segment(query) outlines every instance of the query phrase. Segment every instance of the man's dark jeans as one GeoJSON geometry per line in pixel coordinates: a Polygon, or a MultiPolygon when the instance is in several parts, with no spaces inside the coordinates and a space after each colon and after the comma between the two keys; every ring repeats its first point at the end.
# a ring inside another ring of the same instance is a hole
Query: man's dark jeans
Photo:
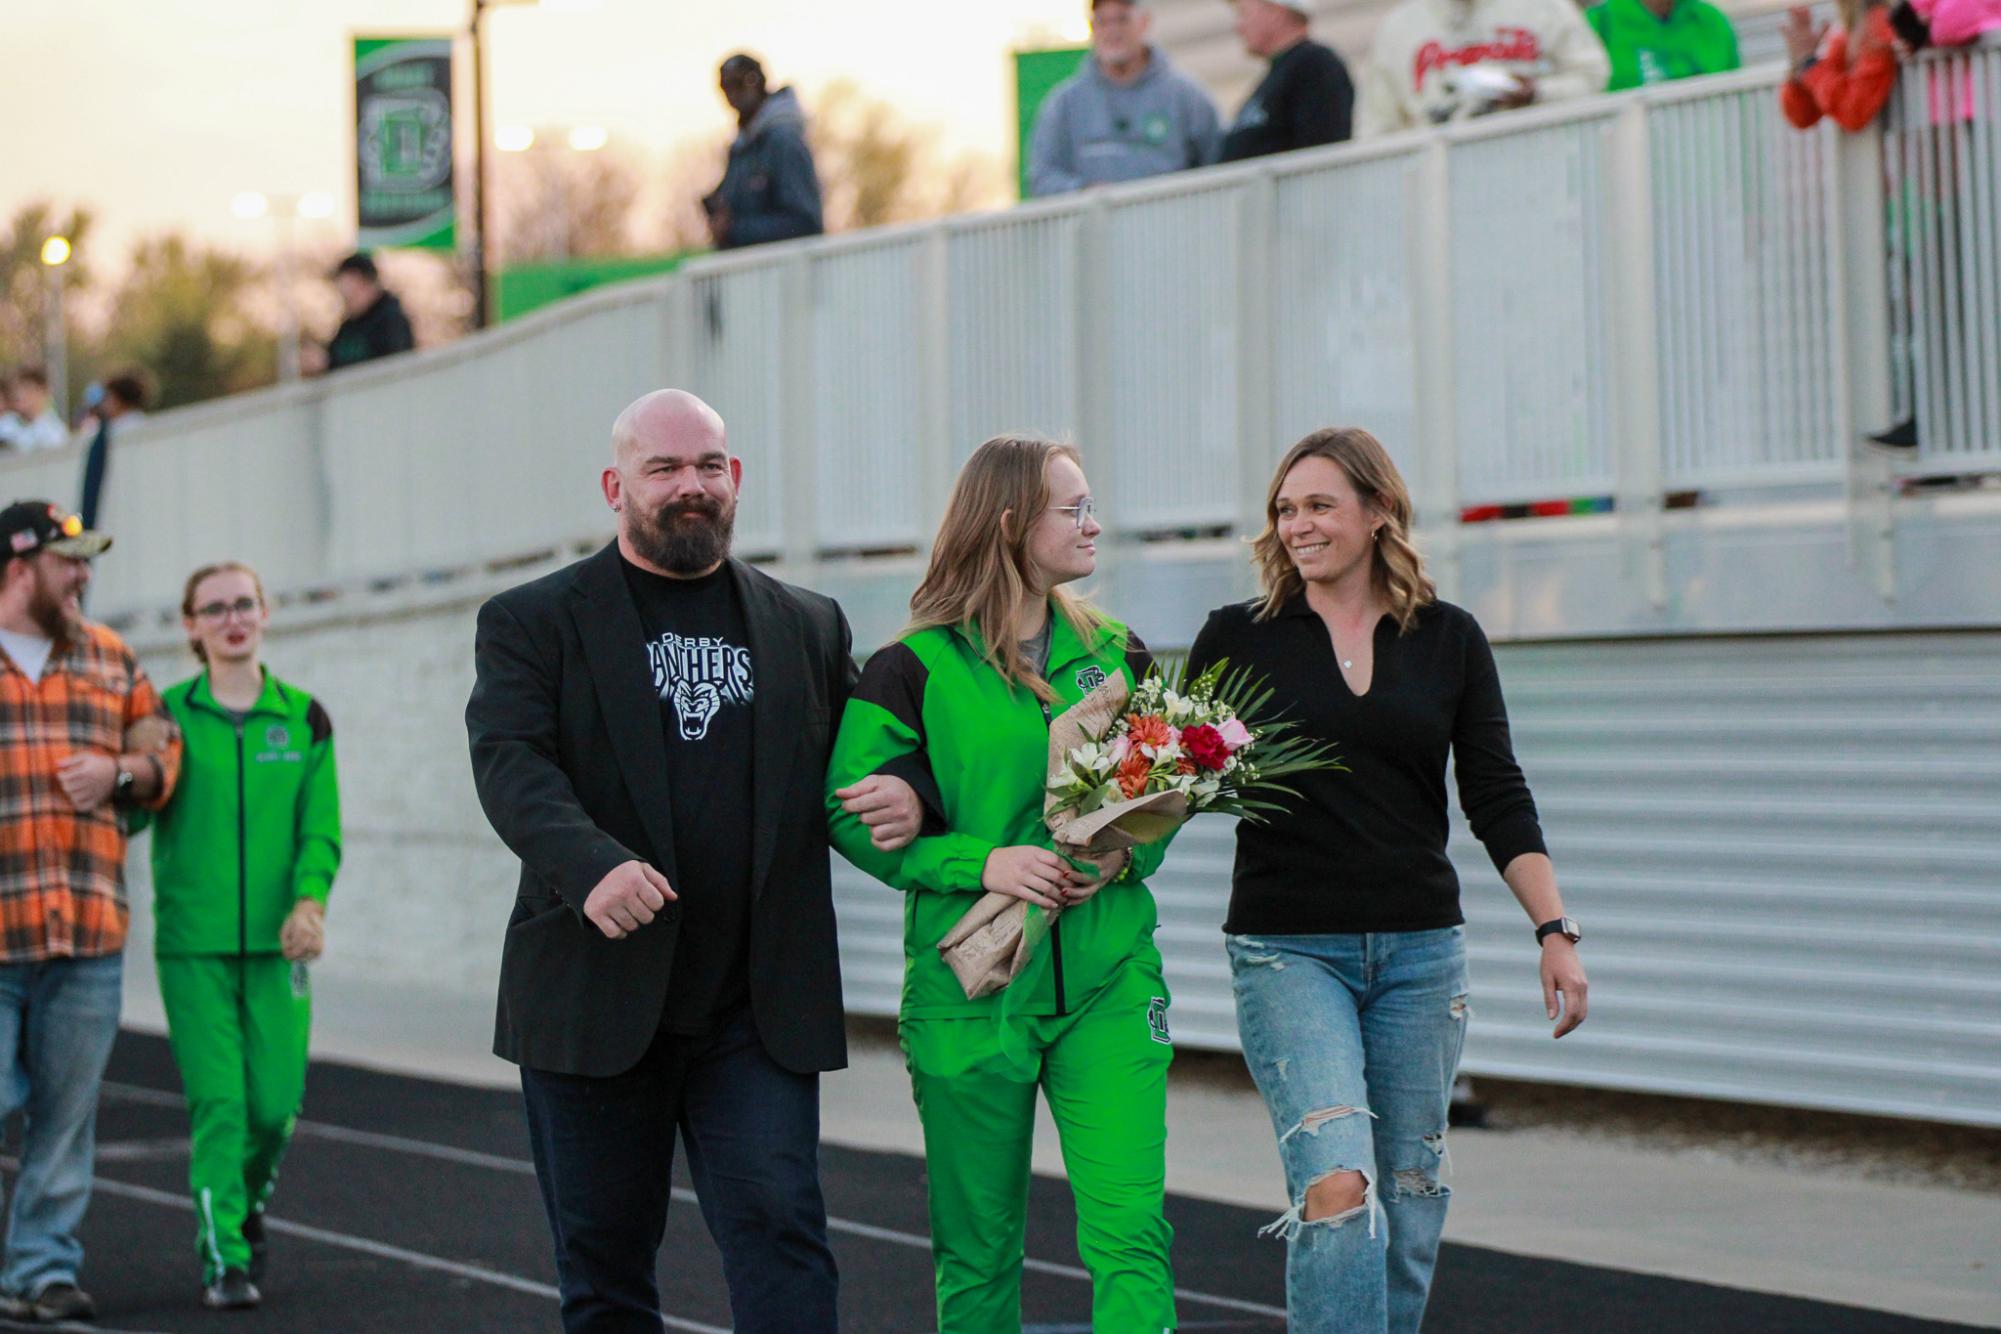
{"type": "Polygon", "coordinates": [[[828,1244],[817,1160],[819,1126],[817,1076],[788,1072],[767,1056],[746,1007],[708,1037],[659,1036],[635,1068],[607,1079],[522,1069],[522,1080],[534,1160],[555,1242],[564,1328],[570,1334],[660,1330],[655,1264],[664,1232],[677,1127],[686,1142],[690,1170],[706,1223],[722,1254],[736,1331],[814,1334],[836,1330],[836,1266],[828,1244]]]}

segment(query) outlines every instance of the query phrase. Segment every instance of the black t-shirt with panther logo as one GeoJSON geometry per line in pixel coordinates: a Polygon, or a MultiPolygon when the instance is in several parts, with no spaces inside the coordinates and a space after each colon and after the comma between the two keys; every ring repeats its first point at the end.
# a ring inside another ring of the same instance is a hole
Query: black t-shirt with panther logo
{"type": "Polygon", "coordinates": [[[675,888],[682,909],[679,935],[662,1027],[671,1033],[695,1035],[713,1032],[721,1019],[747,1003],[751,849],[753,669],[744,614],[727,567],[697,579],[666,578],[626,562],[625,571],[647,639],[632,650],[643,655],[660,703],[675,844],[675,888]]]}

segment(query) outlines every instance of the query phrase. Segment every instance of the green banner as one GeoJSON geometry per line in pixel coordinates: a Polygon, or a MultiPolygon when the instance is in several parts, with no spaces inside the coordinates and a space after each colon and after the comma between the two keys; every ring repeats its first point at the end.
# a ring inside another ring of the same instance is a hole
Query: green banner
{"type": "Polygon", "coordinates": [[[450,250],[456,246],[456,217],[452,107],[452,37],[354,38],[354,53],[358,245],[363,249],[394,247],[450,250]]]}
{"type": "Polygon", "coordinates": [[[1028,183],[1029,144],[1042,102],[1055,87],[1076,73],[1089,54],[1089,46],[1014,52],[1018,132],[1018,197],[1025,199],[1029,196],[1028,183]]]}
{"type": "Polygon", "coordinates": [[[496,275],[496,320],[500,323],[561,300],[604,285],[671,272],[695,252],[664,255],[578,258],[511,265],[496,275]]]}

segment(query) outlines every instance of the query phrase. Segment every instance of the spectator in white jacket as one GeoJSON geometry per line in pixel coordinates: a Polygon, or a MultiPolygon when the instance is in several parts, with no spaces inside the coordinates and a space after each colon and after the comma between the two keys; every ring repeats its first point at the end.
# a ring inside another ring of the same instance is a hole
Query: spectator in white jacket
{"type": "Polygon", "coordinates": [[[1363,74],[1358,130],[1361,136],[1377,135],[1602,92],[1609,78],[1609,60],[1601,43],[1572,0],[1405,0],[1383,18],[1363,74]]]}

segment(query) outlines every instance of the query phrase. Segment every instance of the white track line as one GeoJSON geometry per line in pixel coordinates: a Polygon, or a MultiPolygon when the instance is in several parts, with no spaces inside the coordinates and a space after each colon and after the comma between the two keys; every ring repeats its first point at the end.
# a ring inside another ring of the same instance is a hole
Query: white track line
{"type": "MultiPolygon", "coordinates": [[[[530,1160],[480,1152],[432,1142],[300,1119],[295,1125],[295,1134],[363,1147],[410,1154],[458,1164],[533,1177],[535,1168],[530,1160]]],[[[832,1216],[828,1217],[828,1230],[930,1252],[932,1242],[925,1236],[832,1216]]],[[[1285,1308],[1177,1287],[1174,1294],[1179,1300],[1283,1320],[1286,1316],[1285,1308]]],[[[104,1090],[131,1101],[162,1106],[184,1107],[184,1100],[175,1094],[106,1080],[104,1090]]],[[[1033,1272],[1088,1282],[1091,1276],[1085,1268],[1024,1257],[1023,1267],[1033,1272]]],[[[698,1203],[694,1192],[675,1187],[672,1198],[687,1203],[698,1203]]]]}
{"type": "MultiPolygon", "coordinates": [[[[558,1302],[561,1292],[554,1286],[499,1271],[455,1261],[364,1238],[266,1216],[266,1226],[270,1231],[313,1241],[558,1302]]],[[[193,1203],[181,1195],[99,1177],[93,1179],[93,1189],[104,1194],[190,1212],[193,1203]]],[[[692,1334],[731,1334],[727,1329],[662,1314],[663,1327],[692,1334]]],[[[76,1326],[72,1328],[98,1328],[93,1326],[76,1326]]]]}

